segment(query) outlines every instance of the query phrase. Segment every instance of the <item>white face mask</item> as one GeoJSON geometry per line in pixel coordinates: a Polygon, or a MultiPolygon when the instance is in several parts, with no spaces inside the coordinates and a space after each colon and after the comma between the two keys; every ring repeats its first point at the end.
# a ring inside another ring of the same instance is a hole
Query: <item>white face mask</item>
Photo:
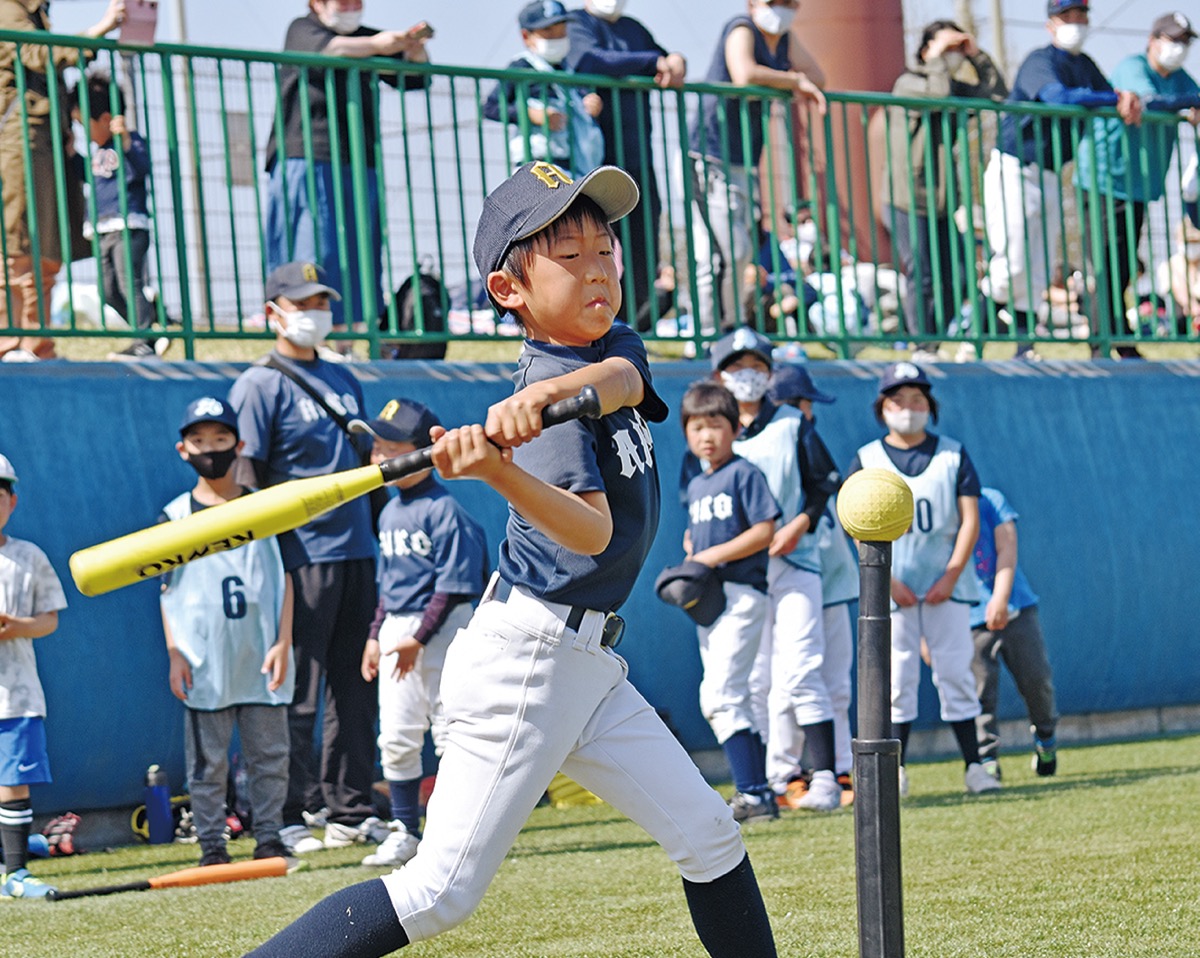
{"type": "Polygon", "coordinates": [[[955,50],[947,52],[943,55],[943,59],[951,76],[955,75],[962,66],[965,61],[965,55],[960,51],[955,50]]]}
{"type": "Polygon", "coordinates": [[[612,21],[620,18],[626,5],[627,0],[590,0],[590,9],[596,15],[608,20],[612,21]]]}
{"type": "Polygon", "coordinates": [[[1163,40],[1159,46],[1159,51],[1156,59],[1159,65],[1170,73],[1176,71],[1181,68],[1187,56],[1189,48],[1187,44],[1175,41],[1163,40]]]}
{"type": "Polygon", "coordinates": [[[357,10],[328,10],[321,20],[328,28],[341,35],[348,35],[354,33],[362,23],[362,12],[361,8],[357,10]]]}
{"type": "Polygon", "coordinates": [[[333,315],[331,310],[306,310],[286,311],[272,304],[280,320],[271,319],[271,328],[277,332],[282,332],[286,339],[300,348],[316,348],[331,332],[333,315]]]}
{"type": "Polygon", "coordinates": [[[751,403],[761,400],[767,389],[770,378],[769,374],[756,369],[744,368],[731,372],[721,372],[722,383],[732,394],[738,402],[751,403]]]}
{"type": "Polygon", "coordinates": [[[892,431],[902,436],[915,435],[925,431],[929,418],[929,412],[906,409],[890,411],[885,410],[883,414],[884,424],[892,431]]]}
{"type": "Polygon", "coordinates": [[[555,38],[533,37],[533,51],[551,64],[561,63],[567,56],[570,46],[570,38],[555,38]]]}
{"type": "Polygon", "coordinates": [[[792,8],[761,5],[754,8],[752,15],[752,19],[756,26],[764,33],[775,35],[781,35],[789,30],[794,19],[795,10],[792,8]]]}
{"type": "Polygon", "coordinates": [[[1084,24],[1072,23],[1062,23],[1057,26],[1054,33],[1054,44],[1068,53],[1076,54],[1080,52],[1088,36],[1088,26],[1084,24]]]}

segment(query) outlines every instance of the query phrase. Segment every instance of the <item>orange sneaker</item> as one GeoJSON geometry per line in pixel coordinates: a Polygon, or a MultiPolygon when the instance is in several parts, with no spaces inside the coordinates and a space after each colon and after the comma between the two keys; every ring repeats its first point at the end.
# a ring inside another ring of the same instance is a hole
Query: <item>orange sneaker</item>
{"type": "Polygon", "coordinates": [[[805,777],[798,777],[788,782],[784,793],[777,795],[777,802],[780,807],[794,809],[801,807],[799,803],[809,790],[809,779],[805,777]]]}
{"type": "Polygon", "coordinates": [[[837,776],[837,782],[842,787],[841,802],[841,806],[846,807],[852,805],[854,800],[854,794],[851,776],[849,773],[842,773],[837,776]]]}

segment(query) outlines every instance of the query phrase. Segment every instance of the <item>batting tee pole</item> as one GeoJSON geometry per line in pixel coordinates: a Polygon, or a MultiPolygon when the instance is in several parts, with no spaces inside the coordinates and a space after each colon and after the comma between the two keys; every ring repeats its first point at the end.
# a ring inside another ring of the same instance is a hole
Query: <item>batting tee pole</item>
{"type": "Polygon", "coordinates": [[[863,958],[902,958],[904,952],[899,805],[900,742],[891,735],[890,653],[891,649],[890,593],[892,542],[883,541],[859,541],[860,603],[858,626],[858,734],[853,743],[854,762],[856,870],[859,938],[859,955],[863,958]]]}

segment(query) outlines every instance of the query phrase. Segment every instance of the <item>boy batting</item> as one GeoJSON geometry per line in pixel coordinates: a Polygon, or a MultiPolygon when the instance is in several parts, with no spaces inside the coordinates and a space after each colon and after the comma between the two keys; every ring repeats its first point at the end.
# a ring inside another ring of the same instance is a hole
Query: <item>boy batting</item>
{"type": "Polygon", "coordinates": [[[698,937],[713,958],[770,958],[776,954],[765,908],[733,814],[626,676],[628,667],[613,650],[625,627],[616,612],[628,597],[656,533],[660,504],[657,470],[647,421],[662,422],[668,411],[652,385],[646,352],[638,334],[613,320],[621,305],[611,223],[631,211],[639,199],[634,181],[621,170],[605,166],[576,181],[547,162],[522,166],[486,199],[474,243],[474,256],[494,306],[517,317],[526,334],[514,395],[490,409],[486,424],[433,432],[433,462],[444,478],[479,478],[506,497],[511,511],[497,569],[469,626],[449,645],[441,687],[449,737],[418,852],[402,869],[350,887],[325,899],[252,955],[371,958],[438,934],[463,921],[473,912],[528,817],[558,769],[642,825],[677,863],[698,937]],[[568,423],[541,434],[541,409],[590,385],[598,390],[604,415],[599,420],[568,423]]]}

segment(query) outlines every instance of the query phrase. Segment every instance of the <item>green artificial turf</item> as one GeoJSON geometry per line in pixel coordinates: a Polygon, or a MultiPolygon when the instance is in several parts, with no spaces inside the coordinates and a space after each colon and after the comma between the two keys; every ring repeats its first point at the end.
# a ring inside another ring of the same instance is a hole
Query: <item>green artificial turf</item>
{"type": "MultiPolygon", "coordinates": [[[[978,798],[963,794],[961,763],[912,764],[910,797],[901,804],[906,954],[912,958],[1019,957],[1200,956],[1200,870],[1196,864],[1200,818],[1200,736],[1160,740],[1063,749],[1054,779],[1037,779],[1024,753],[1004,757],[1004,790],[978,798]]],[[[476,914],[457,929],[411,949],[414,956],[543,958],[704,956],[691,928],[676,871],[646,835],[606,805],[557,810],[546,806],[535,811],[476,914]]],[[[286,878],[59,902],[0,903],[6,953],[27,957],[241,956],[325,894],[379,872],[359,867],[362,848],[325,851],[309,856],[306,869],[286,878]]],[[[832,958],[857,954],[853,815],[843,810],[832,815],[796,812],[746,828],[746,839],[772,917],[781,956],[832,958]]],[[[195,864],[196,846],[133,847],[35,863],[37,874],[65,889],[134,881],[195,864]]],[[[230,844],[236,860],[250,856],[250,841],[230,844]]]]}

